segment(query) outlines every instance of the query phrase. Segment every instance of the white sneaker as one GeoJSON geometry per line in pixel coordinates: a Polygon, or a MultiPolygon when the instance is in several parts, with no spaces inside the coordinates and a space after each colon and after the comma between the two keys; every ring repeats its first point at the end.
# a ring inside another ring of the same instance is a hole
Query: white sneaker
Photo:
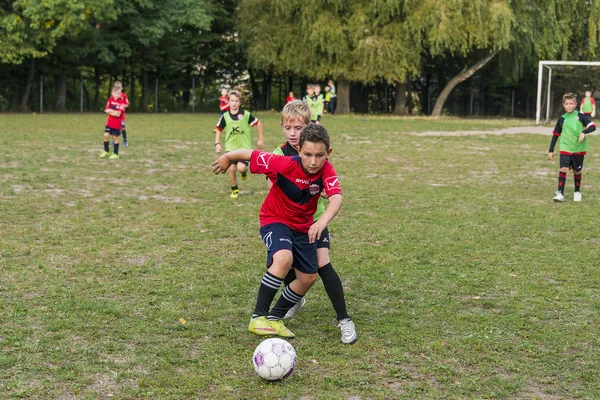
{"type": "Polygon", "coordinates": [[[348,319],[344,319],[338,322],[338,326],[341,330],[341,342],[345,344],[352,344],[357,341],[357,336],[354,324],[352,320],[348,319]]]}
{"type": "Polygon", "coordinates": [[[558,190],[555,194],[555,197],[553,197],[553,201],[558,202],[564,202],[564,195],[559,191],[558,190]]]}
{"type": "Polygon", "coordinates": [[[283,318],[286,319],[293,318],[296,314],[300,308],[301,308],[305,305],[306,301],[306,300],[303,296],[300,301],[289,310],[283,318]]]}
{"type": "Polygon", "coordinates": [[[578,202],[582,201],[582,196],[581,192],[574,192],[573,201],[578,202]]]}

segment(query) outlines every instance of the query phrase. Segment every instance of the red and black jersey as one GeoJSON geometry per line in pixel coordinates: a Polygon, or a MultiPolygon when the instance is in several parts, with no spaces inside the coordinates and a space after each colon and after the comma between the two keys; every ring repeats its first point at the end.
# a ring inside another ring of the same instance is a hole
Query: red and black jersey
{"type": "Polygon", "coordinates": [[[261,207],[259,216],[261,227],[273,223],[281,223],[298,232],[307,233],[313,223],[319,197],[322,190],[329,196],[342,193],[336,171],[328,160],[318,173],[312,175],[305,172],[301,164],[300,156],[288,157],[255,150],[252,154],[250,165],[250,171],[255,174],[265,174],[274,185],[267,195],[261,207]]]}
{"type": "Polygon", "coordinates": [[[220,106],[220,110],[223,111],[229,111],[230,107],[229,106],[228,96],[220,96],[219,100],[220,106]]]}
{"type": "Polygon", "coordinates": [[[112,96],[108,99],[105,109],[106,110],[110,109],[120,111],[121,113],[120,117],[114,117],[110,115],[108,116],[106,126],[113,129],[122,129],[122,122],[125,118],[125,110],[129,103],[126,95],[122,94],[120,97],[116,99],[112,96]]]}

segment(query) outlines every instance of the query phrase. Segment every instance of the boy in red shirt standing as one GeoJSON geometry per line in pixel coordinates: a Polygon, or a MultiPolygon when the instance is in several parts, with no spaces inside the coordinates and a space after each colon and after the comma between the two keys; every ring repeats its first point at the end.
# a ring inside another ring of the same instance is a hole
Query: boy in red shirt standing
{"type": "Polygon", "coordinates": [[[267,264],[268,270],[262,278],[253,315],[248,328],[250,332],[260,335],[278,335],[282,337],[291,338],[296,336],[283,324],[282,319],[293,306],[300,301],[316,280],[318,271],[317,260],[317,242],[321,237],[329,222],[336,216],[342,205],[342,194],[336,171],[327,158],[331,153],[329,136],[325,128],[318,125],[311,124],[302,129],[297,149],[299,156],[289,157],[253,150],[240,150],[227,153],[212,163],[213,173],[225,173],[233,162],[250,161],[250,172],[264,174],[273,184],[263,203],[259,214],[261,235],[267,250],[267,264]],[[322,190],[328,195],[329,202],[327,208],[318,221],[314,222],[314,215],[322,190]],[[279,288],[292,267],[296,272],[296,279],[284,288],[275,305],[271,309],[271,304],[279,288]]]}
{"type": "Polygon", "coordinates": [[[222,87],[221,91],[221,95],[219,99],[220,107],[220,116],[221,116],[226,112],[230,110],[229,101],[229,93],[228,89],[222,87]]]}
{"type": "Polygon", "coordinates": [[[105,108],[105,112],[108,116],[104,134],[104,151],[100,154],[100,158],[119,159],[119,139],[125,115],[125,109],[129,104],[127,98],[122,96],[122,87],[121,83],[117,81],[113,86],[112,91],[112,95],[108,100],[105,108]],[[109,147],[109,141],[111,134],[113,138],[114,150],[112,155],[110,154],[109,147]]]}

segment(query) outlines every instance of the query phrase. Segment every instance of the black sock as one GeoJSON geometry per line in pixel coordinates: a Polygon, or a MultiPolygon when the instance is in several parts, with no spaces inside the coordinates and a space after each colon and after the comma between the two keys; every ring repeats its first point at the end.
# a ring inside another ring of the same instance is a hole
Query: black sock
{"type": "Polygon", "coordinates": [[[284,286],[288,286],[291,282],[295,280],[296,278],[295,270],[292,267],[286,276],[283,281],[284,285],[284,286]]]}
{"type": "Polygon", "coordinates": [[[582,174],[578,174],[580,175],[574,175],[575,192],[579,192],[580,190],[581,181],[582,177],[582,174]]]}
{"type": "Polygon", "coordinates": [[[104,143],[104,148],[105,152],[109,152],[109,143],[110,142],[106,141],[104,143]]]}
{"type": "Polygon", "coordinates": [[[119,151],[119,143],[114,143],[114,154],[118,155],[119,151]]]}
{"type": "Polygon", "coordinates": [[[260,286],[257,298],[256,306],[253,314],[253,318],[260,316],[267,316],[272,302],[283,280],[271,274],[267,271],[263,277],[260,286]]]}
{"type": "Polygon", "coordinates": [[[126,130],[122,130],[122,134],[124,142],[125,141],[127,141],[127,137],[126,130]]]}
{"type": "Polygon", "coordinates": [[[301,300],[303,296],[301,296],[293,291],[289,286],[286,286],[283,291],[274,307],[271,310],[268,315],[268,320],[278,320],[282,319],[289,310],[297,303],[301,300]]]}
{"type": "Polygon", "coordinates": [[[560,193],[564,194],[564,189],[566,181],[566,175],[568,174],[561,172],[559,172],[558,185],[558,190],[560,193]]]}
{"type": "Polygon", "coordinates": [[[343,319],[350,318],[347,312],[342,283],[338,275],[330,263],[318,269],[318,273],[322,280],[327,294],[336,312],[338,321],[343,319]]]}
{"type": "Polygon", "coordinates": [[[231,188],[232,192],[234,190],[238,190],[238,186],[236,185],[234,186],[232,186],[231,188]]]}

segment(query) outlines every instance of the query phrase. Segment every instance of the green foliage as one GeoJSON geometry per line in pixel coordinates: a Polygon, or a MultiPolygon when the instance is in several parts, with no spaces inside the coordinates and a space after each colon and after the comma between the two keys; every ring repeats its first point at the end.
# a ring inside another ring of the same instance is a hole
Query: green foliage
{"type": "Polygon", "coordinates": [[[85,0],[81,1],[53,0],[17,0],[13,2],[4,3],[0,10],[0,62],[18,64],[29,57],[40,58],[51,52],[56,45],[58,40],[66,36],[76,36],[93,28],[92,21],[111,20],[117,17],[112,0],[85,0]]]}

